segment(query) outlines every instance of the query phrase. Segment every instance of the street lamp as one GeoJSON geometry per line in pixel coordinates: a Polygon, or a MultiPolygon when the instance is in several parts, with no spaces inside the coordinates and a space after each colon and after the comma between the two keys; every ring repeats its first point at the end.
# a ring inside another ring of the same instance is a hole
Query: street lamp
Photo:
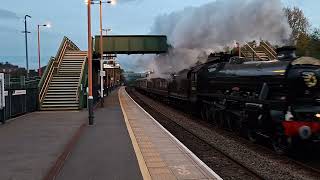
{"type": "Polygon", "coordinates": [[[106,34],[107,36],[108,32],[110,32],[113,30],[109,28],[106,29],[102,29],[102,32],[103,30],[106,34]]]}
{"type": "Polygon", "coordinates": [[[32,33],[28,31],[27,28],[27,18],[31,18],[31,16],[29,15],[25,15],[24,19],[25,29],[22,33],[25,33],[25,42],[26,58],[26,65],[27,73],[27,77],[29,77],[29,70],[28,55],[28,33],[32,33]]]}
{"type": "MultiPolygon", "coordinates": [[[[106,78],[107,76],[106,80],[107,78],[107,96],[109,92],[109,81],[108,77],[109,73],[108,72],[110,71],[107,70],[106,78]]],[[[103,29],[101,30],[106,32],[106,36],[109,34],[107,33],[112,31],[112,29],[108,28],[107,29],[103,29]]]]}
{"type": "Polygon", "coordinates": [[[37,25],[38,39],[38,67],[39,65],[38,70],[38,74],[40,78],[42,75],[41,67],[41,63],[40,48],[40,27],[46,27],[50,28],[52,26],[49,24],[44,24],[40,25],[37,25]]]}
{"type": "MultiPolygon", "coordinates": [[[[88,35],[88,75],[88,90],[89,88],[88,98],[89,120],[89,125],[93,125],[94,123],[93,109],[93,105],[92,80],[92,40],[91,35],[92,37],[91,30],[91,4],[95,4],[95,1],[89,0],[85,0],[85,2],[87,6],[87,17],[88,35]]],[[[107,3],[114,4],[114,2],[112,1],[107,1],[107,3]]],[[[102,4],[102,2],[99,1],[99,4],[102,4]]]]}
{"type": "Polygon", "coordinates": [[[100,49],[100,91],[101,103],[101,107],[105,106],[104,105],[104,89],[103,80],[104,74],[102,74],[103,70],[103,37],[102,20],[102,4],[105,3],[111,4],[114,5],[115,3],[115,1],[107,0],[109,1],[96,0],[94,0],[89,3],[91,4],[95,4],[99,3],[100,17],[100,49]]]}
{"type": "Polygon", "coordinates": [[[92,1],[90,0],[86,0],[87,10],[87,16],[88,34],[88,72],[88,86],[89,91],[88,95],[88,99],[89,119],[89,125],[93,125],[94,124],[93,119],[94,121],[93,112],[93,103],[92,84],[92,50],[91,25],[91,5],[92,1]]]}

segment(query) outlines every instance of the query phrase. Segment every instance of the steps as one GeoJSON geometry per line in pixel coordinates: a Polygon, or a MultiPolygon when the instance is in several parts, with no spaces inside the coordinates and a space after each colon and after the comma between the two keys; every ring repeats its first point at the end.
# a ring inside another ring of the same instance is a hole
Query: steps
{"type": "Polygon", "coordinates": [[[253,43],[249,43],[242,48],[242,54],[245,58],[258,60],[259,59],[263,61],[266,61],[275,59],[277,56],[277,55],[274,49],[269,43],[262,41],[260,42],[260,46],[255,46],[255,44],[253,43]]]}
{"type": "Polygon", "coordinates": [[[58,72],[54,74],[50,83],[44,99],[41,105],[41,110],[78,110],[79,108],[78,92],[79,82],[81,77],[84,60],[88,53],[81,51],[67,51],[64,56],[62,62],[59,67],[58,72]]]}
{"type": "Polygon", "coordinates": [[[253,52],[245,51],[243,51],[242,54],[247,58],[251,59],[255,58],[253,59],[269,60],[269,58],[265,52],[261,51],[256,51],[255,55],[253,52]]]}

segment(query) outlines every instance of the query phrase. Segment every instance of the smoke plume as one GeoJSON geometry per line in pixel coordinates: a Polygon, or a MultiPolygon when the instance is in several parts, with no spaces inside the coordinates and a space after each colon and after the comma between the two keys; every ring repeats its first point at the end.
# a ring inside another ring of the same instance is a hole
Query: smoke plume
{"type": "Polygon", "coordinates": [[[242,43],[250,41],[263,39],[273,43],[280,44],[289,38],[291,30],[288,24],[282,9],[281,0],[218,0],[198,7],[190,7],[178,12],[158,16],[155,21],[151,31],[152,34],[162,34],[167,35],[169,44],[174,47],[167,55],[155,56],[151,63],[149,60],[149,69],[157,72],[157,74],[172,72],[176,72],[189,67],[198,61],[203,61],[202,55],[215,51],[222,51],[226,46],[233,47],[236,41],[242,43]]]}
{"type": "Polygon", "coordinates": [[[11,11],[6,10],[4,9],[0,9],[0,19],[11,19],[16,20],[20,18],[17,14],[11,11]]]}

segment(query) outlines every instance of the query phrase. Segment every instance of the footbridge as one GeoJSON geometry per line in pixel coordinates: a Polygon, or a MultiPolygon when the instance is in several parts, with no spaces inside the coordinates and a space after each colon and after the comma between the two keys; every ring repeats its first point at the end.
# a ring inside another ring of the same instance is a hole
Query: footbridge
{"type": "MultiPolygon", "coordinates": [[[[87,51],[81,51],[76,44],[66,37],[64,37],[56,56],[51,58],[46,68],[39,84],[39,102],[40,110],[77,110],[86,107],[86,87],[88,86],[87,59],[87,51]]],[[[156,54],[167,53],[169,46],[167,43],[167,37],[162,35],[119,35],[115,36],[103,36],[103,54],[156,54]]],[[[96,36],[93,40],[94,43],[93,56],[98,55],[100,51],[100,36],[96,36]]],[[[94,76],[98,76],[97,72],[94,76]]]]}

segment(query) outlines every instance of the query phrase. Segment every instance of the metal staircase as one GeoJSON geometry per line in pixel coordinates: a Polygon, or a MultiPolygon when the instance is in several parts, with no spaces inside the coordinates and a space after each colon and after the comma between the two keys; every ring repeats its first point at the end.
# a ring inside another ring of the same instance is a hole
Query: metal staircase
{"type": "Polygon", "coordinates": [[[241,49],[241,54],[246,58],[252,59],[255,60],[261,60],[265,61],[272,60],[277,58],[277,54],[273,47],[269,43],[265,41],[261,41],[259,46],[256,46],[254,42],[248,43],[241,49]]]}
{"type": "Polygon", "coordinates": [[[40,108],[42,110],[77,110],[81,108],[81,106],[79,103],[79,96],[81,96],[79,90],[82,86],[82,77],[84,73],[85,69],[87,52],[81,51],[69,40],[65,39],[59,50],[59,51],[56,57],[51,60],[54,62],[50,62],[46,70],[46,74],[42,77],[44,81],[39,94],[40,108]]]}
{"type": "Polygon", "coordinates": [[[78,51],[67,51],[64,57],[60,67],[58,70],[57,74],[53,75],[53,79],[52,79],[45,97],[41,107],[42,110],[51,110],[51,109],[55,110],[59,109],[68,110],[79,109],[79,103],[77,94],[82,68],[86,58],[87,54],[86,52],[78,51]]]}

